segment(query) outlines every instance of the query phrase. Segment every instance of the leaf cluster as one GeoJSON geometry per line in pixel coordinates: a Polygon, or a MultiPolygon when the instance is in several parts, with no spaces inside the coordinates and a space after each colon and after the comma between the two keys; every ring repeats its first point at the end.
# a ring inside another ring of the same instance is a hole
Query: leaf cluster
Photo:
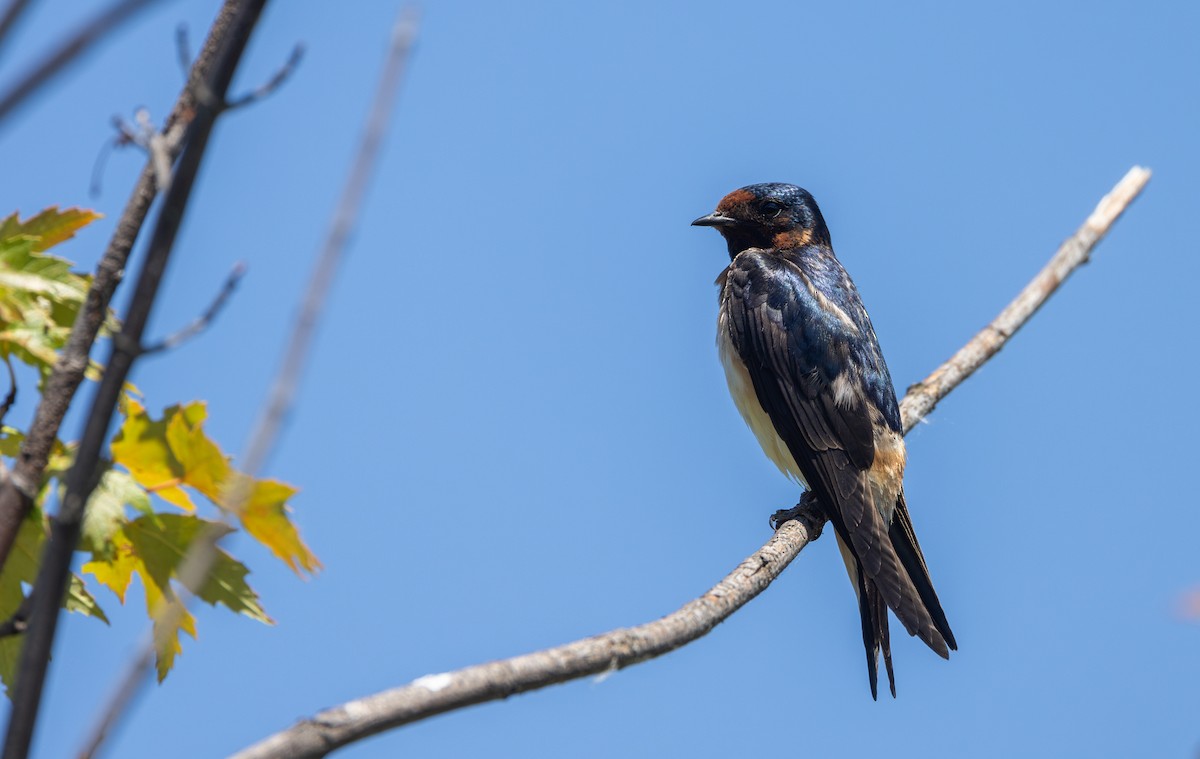
{"type": "MultiPolygon", "coordinates": [[[[316,572],[321,564],[301,539],[287,506],[297,489],[276,480],[251,478],[233,468],[230,458],[206,433],[207,407],[200,401],[170,406],[157,419],[146,411],[135,388],[129,387],[119,407],[123,419],[111,442],[112,457],[89,500],[79,552],[85,557],[80,574],[72,577],[64,608],[108,622],[106,614],[90,591],[85,576],[107,589],[123,604],[136,577],[142,587],[147,615],[154,621],[159,681],[170,671],[181,649],[180,632],[196,638],[196,620],[184,607],[166,611],[179,603],[179,570],[187,551],[204,531],[233,532],[235,524],[301,576],[316,572]],[[197,499],[213,513],[211,518],[200,517],[197,499]]],[[[22,222],[16,214],[0,221],[0,359],[28,364],[43,381],[52,368],[85,299],[90,278],[72,272],[70,261],[45,253],[100,216],[90,210],[50,208],[22,222]]],[[[30,592],[48,535],[46,503],[60,493],[74,457],[74,444],[56,442],[31,513],[23,524],[9,559],[0,573],[0,620],[12,617],[30,592]]],[[[202,586],[187,589],[205,601],[264,623],[273,623],[245,578],[250,572],[242,562],[218,548],[216,563],[202,586]]],[[[11,693],[21,638],[14,636],[0,639],[0,679],[11,693]]],[[[0,457],[17,458],[25,435],[14,426],[0,428],[0,457]]],[[[87,376],[96,380],[103,368],[93,363],[87,376]]],[[[116,318],[109,316],[109,329],[117,327],[116,318]]]]}

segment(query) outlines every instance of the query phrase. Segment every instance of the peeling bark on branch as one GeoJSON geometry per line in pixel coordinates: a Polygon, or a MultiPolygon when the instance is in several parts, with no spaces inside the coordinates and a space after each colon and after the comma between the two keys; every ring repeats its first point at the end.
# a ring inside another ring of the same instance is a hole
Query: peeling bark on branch
{"type": "MultiPolygon", "coordinates": [[[[379,733],[449,711],[583,677],[619,669],[662,655],[703,636],[764,590],[820,531],[824,518],[809,512],[799,519],[784,523],[767,543],[709,591],[664,618],[632,628],[620,629],[541,651],[419,678],[408,685],[348,702],[326,710],[233,755],[232,759],[292,759],[321,757],[341,747],[379,733]]],[[[900,406],[906,435],[937,403],[995,354],[1040,307],[1078,266],[1086,262],[1093,248],[1150,180],[1150,170],[1134,166],[1099,204],[1083,225],[1058,250],[1045,267],[990,324],[924,380],[910,387],[900,406]]]]}

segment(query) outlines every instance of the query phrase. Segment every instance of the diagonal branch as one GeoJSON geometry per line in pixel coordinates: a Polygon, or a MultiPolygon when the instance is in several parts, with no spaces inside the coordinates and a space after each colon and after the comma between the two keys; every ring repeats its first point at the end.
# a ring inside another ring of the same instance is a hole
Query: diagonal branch
{"type": "Polygon", "coordinates": [[[1080,228],[1062,244],[1047,264],[1000,314],[947,361],[922,381],[909,387],[901,407],[905,434],[936,408],[937,403],[999,351],[1010,338],[1022,327],[1077,268],[1087,262],[1094,247],[1142,190],[1150,179],[1151,171],[1135,165],[1101,201],[1080,228]]]}
{"type": "MultiPolygon", "coordinates": [[[[701,637],[763,591],[819,532],[823,518],[811,519],[811,511],[798,520],[786,521],[766,544],[706,593],[661,619],[630,628],[620,629],[541,651],[419,678],[407,685],[348,702],[326,710],[235,754],[233,759],[294,759],[320,757],[355,741],[438,714],[575,679],[617,670],[667,653],[701,637]]],[[[1150,171],[1134,166],[1102,201],[1081,228],[1061,246],[1046,266],[1001,314],[928,378],[909,389],[901,405],[906,433],[933,409],[936,403],[987,361],[1030,318],[1075,268],[1087,261],[1089,253],[1149,181],[1150,171]]]]}
{"type": "MultiPolygon", "coordinates": [[[[98,264],[84,302],[67,342],[47,380],[32,423],[11,473],[0,482],[0,568],[6,563],[21,523],[32,507],[62,422],[87,369],[89,355],[105,320],[112,297],[123,276],[128,257],[160,188],[156,184],[155,160],[151,155],[145,165],[105,251],[98,264]]],[[[172,163],[182,149],[185,129],[195,116],[197,104],[192,87],[185,86],[174,106],[164,128],[163,143],[172,163]]],[[[203,81],[209,76],[217,59],[222,40],[221,30],[227,29],[239,4],[236,0],[226,0],[216,19],[199,57],[193,66],[189,82],[203,81]]]]}
{"type": "MultiPolygon", "coordinates": [[[[71,562],[80,537],[86,503],[101,474],[100,460],[117,403],[134,362],[179,230],[184,219],[193,187],[215,124],[222,111],[223,102],[198,105],[184,137],[185,144],[174,179],[159,212],[120,335],[114,340],[103,376],[90,405],[74,461],[66,478],[66,488],[43,554],[35,585],[30,623],[21,651],[3,755],[4,759],[24,759],[29,753],[61,607],[70,575],[71,562]]],[[[224,18],[228,25],[212,32],[218,36],[217,52],[204,86],[223,99],[267,0],[234,0],[231,14],[224,18]]]]}
{"type": "MultiPolygon", "coordinates": [[[[0,122],[70,64],[115,28],[157,0],[120,0],[87,22],[57,48],[20,77],[16,84],[0,96],[0,122]]],[[[10,12],[15,9],[18,15],[24,4],[14,3],[10,8],[10,12]]]]}

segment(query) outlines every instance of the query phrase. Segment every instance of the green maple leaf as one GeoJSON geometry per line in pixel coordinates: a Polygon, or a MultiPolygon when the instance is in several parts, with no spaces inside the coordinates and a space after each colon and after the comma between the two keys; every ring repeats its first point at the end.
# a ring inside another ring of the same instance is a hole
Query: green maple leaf
{"type": "MultiPolygon", "coordinates": [[[[14,545],[0,575],[0,619],[9,619],[25,599],[24,585],[31,585],[36,577],[46,539],[46,529],[41,511],[35,507],[21,525],[14,545]]],[[[85,588],[81,579],[73,574],[63,606],[70,611],[82,613],[108,623],[107,617],[85,588]]],[[[23,639],[21,634],[0,639],[0,678],[9,694],[13,691],[17,662],[23,639]]]]}
{"type": "MultiPolygon", "coordinates": [[[[44,377],[57,361],[58,350],[64,345],[70,329],[55,323],[48,309],[30,305],[20,312],[18,321],[5,322],[0,319],[0,353],[6,356],[10,355],[39,370],[44,377]]],[[[0,301],[6,297],[0,289],[0,301]]],[[[0,302],[0,310],[5,304],[0,302]]]]}
{"type": "Polygon", "coordinates": [[[45,538],[45,532],[40,511],[35,508],[21,524],[13,547],[0,575],[0,619],[8,619],[24,600],[25,594],[22,584],[31,584],[36,577],[45,538]]]}
{"type": "MultiPolygon", "coordinates": [[[[151,513],[129,521],[111,535],[111,551],[85,564],[82,571],[113,591],[124,603],[126,592],[135,574],[140,577],[145,590],[147,613],[154,622],[154,637],[156,645],[156,668],[159,681],[165,678],[181,651],[180,632],[196,638],[195,618],[186,610],[176,606],[179,602],[172,586],[185,555],[202,530],[212,528],[224,533],[231,531],[227,526],[190,515],[151,513]]],[[[258,596],[245,580],[249,570],[224,551],[217,549],[215,562],[197,596],[211,605],[220,604],[235,612],[267,624],[274,624],[260,604],[258,596]]]]}
{"type": "Polygon", "coordinates": [[[89,498],[83,521],[80,549],[101,555],[109,550],[113,537],[127,522],[126,504],[144,514],[152,514],[149,495],[129,474],[108,468],[104,473],[89,498]]]}
{"type": "MultiPolygon", "coordinates": [[[[249,478],[232,468],[229,459],[203,429],[208,414],[203,402],[168,407],[160,420],[151,418],[137,401],[138,391],[128,384],[121,409],[125,418],[111,445],[114,461],[124,469],[106,469],[88,501],[80,550],[92,553],[82,571],[113,592],[123,605],[135,575],[144,586],[146,610],[154,622],[158,677],[161,682],[182,650],[181,634],[196,636],[195,618],[180,604],[175,592],[181,562],[204,529],[232,530],[224,525],[188,515],[154,513],[150,497],[152,493],[189,512],[196,510],[192,499],[197,492],[227,512],[236,513],[246,531],[299,573],[314,571],[320,566],[291,521],[287,502],[297,491],[284,483],[249,478]],[[230,500],[234,483],[240,487],[237,505],[230,500]]],[[[83,304],[92,279],[71,271],[72,262],[45,252],[100,216],[89,210],[51,208],[23,221],[15,214],[0,220],[0,358],[15,357],[46,376],[56,362],[83,304]]],[[[35,579],[48,531],[40,506],[61,484],[74,459],[75,446],[56,441],[30,518],[22,525],[8,563],[0,574],[0,619],[9,618],[25,598],[25,590],[35,579]]],[[[247,580],[248,568],[218,548],[212,569],[195,594],[211,605],[219,605],[264,623],[273,624],[247,580]]],[[[80,577],[72,575],[63,605],[67,610],[109,621],[80,577]]],[[[22,637],[0,638],[0,680],[11,690],[22,637]]],[[[0,456],[19,457],[24,438],[21,431],[5,426],[0,429],[0,456]]],[[[103,368],[90,361],[85,376],[98,380],[103,368]]],[[[104,328],[110,331],[120,325],[110,313],[104,328]]]]}
{"type": "MultiPolygon", "coordinates": [[[[170,579],[174,577],[186,552],[203,529],[216,529],[219,535],[230,533],[231,528],[190,515],[168,514],[156,514],[140,517],[126,525],[125,532],[149,575],[159,587],[166,587],[170,579]]],[[[205,584],[199,589],[192,589],[201,599],[213,605],[221,604],[233,611],[265,623],[273,623],[261,606],[257,595],[245,581],[248,569],[218,547],[216,560],[205,584]]]]}
{"type": "Polygon", "coordinates": [[[35,295],[43,295],[53,300],[80,302],[86,295],[89,278],[71,272],[71,261],[35,251],[36,240],[32,238],[13,238],[0,243],[0,286],[9,290],[35,295]]]}
{"type": "Polygon", "coordinates": [[[92,212],[74,208],[61,213],[54,207],[22,222],[15,214],[0,222],[0,355],[11,355],[36,368],[45,376],[57,359],[57,352],[64,344],[86,295],[91,278],[71,272],[71,262],[42,252],[73,236],[78,229],[100,216],[92,212]]]}

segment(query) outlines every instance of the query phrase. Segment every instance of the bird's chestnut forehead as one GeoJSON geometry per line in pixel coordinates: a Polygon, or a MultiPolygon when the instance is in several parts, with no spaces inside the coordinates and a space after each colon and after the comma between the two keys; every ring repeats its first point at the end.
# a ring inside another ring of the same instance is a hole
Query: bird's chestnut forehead
{"type": "Polygon", "coordinates": [[[723,213],[728,212],[736,208],[744,206],[756,199],[756,194],[744,188],[733,191],[725,196],[719,203],[716,210],[723,213]]]}

